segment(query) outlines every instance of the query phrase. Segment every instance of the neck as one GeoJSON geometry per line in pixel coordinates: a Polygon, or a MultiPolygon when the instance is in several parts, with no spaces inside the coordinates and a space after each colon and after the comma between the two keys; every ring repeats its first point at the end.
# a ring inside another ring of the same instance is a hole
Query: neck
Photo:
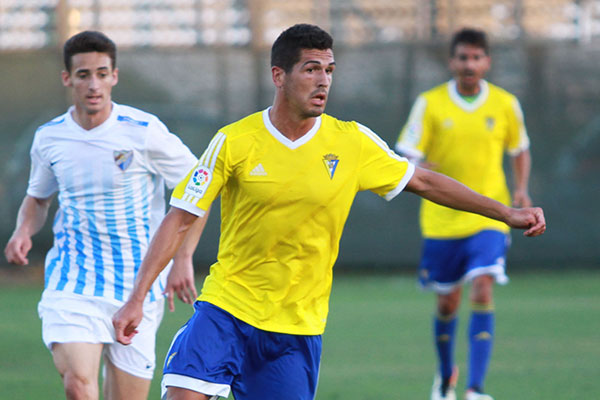
{"type": "Polygon", "coordinates": [[[274,127],[287,138],[292,141],[296,141],[305,135],[314,125],[316,121],[316,117],[302,117],[290,111],[289,108],[280,103],[275,102],[269,112],[269,118],[274,127]]]}
{"type": "Polygon", "coordinates": [[[112,111],[112,103],[109,106],[96,113],[89,113],[81,109],[76,106],[75,107],[71,114],[74,121],[85,130],[90,130],[95,128],[105,122],[109,118],[112,111]]]}
{"type": "Polygon", "coordinates": [[[480,82],[474,85],[462,85],[458,80],[456,85],[458,93],[463,96],[474,96],[479,94],[481,90],[480,83],[480,82]]]}

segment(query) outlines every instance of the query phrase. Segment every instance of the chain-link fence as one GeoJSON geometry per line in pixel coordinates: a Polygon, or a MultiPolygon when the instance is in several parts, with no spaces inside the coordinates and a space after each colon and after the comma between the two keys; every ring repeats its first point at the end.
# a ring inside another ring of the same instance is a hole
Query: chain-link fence
{"type": "MultiPolygon", "coordinates": [[[[308,21],[320,24],[334,34],[337,67],[327,112],[339,118],[361,121],[392,145],[417,94],[449,78],[447,67],[447,35],[465,21],[493,32],[491,81],[516,94],[521,99],[532,143],[533,165],[531,188],[533,199],[547,211],[549,229],[543,237],[527,241],[516,234],[510,257],[513,264],[600,263],[600,207],[600,186],[597,178],[600,173],[600,76],[596,70],[600,62],[600,41],[584,39],[573,16],[598,2],[546,0],[538,13],[533,5],[542,1],[343,1],[329,0],[294,2],[283,1],[197,0],[136,0],[123,5],[124,1],[73,0],[66,3],[56,0],[0,1],[1,14],[32,11],[34,2],[47,18],[37,16],[35,28],[46,36],[34,46],[2,46],[6,51],[0,53],[0,132],[3,144],[0,149],[0,242],[5,244],[14,226],[17,210],[26,188],[29,166],[29,149],[35,128],[63,112],[70,102],[60,81],[61,57],[57,44],[58,18],[51,16],[60,3],[80,12],[69,29],[100,28],[116,40],[119,50],[120,81],[113,93],[115,101],[154,112],[199,155],[219,127],[270,105],[273,95],[267,43],[287,25],[308,21]],[[158,11],[168,13],[180,9],[178,27],[183,30],[191,17],[196,22],[189,24],[194,39],[186,43],[151,42],[143,33],[173,23],[158,11]],[[552,15],[552,9],[558,17],[536,25],[534,15],[552,15]],[[118,23],[111,10],[119,10],[128,27],[118,23]],[[559,31],[561,40],[548,40],[559,31]],[[117,35],[130,35],[131,41],[117,35]]],[[[419,255],[417,199],[406,193],[389,204],[370,194],[360,194],[354,204],[341,245],[340,265],[415,265],[419,255]]],[[[218,214],[214,212],[196,257],[203,263],[215,260],[218,234],[218,214]]],[[[52,242],[49,226],[36,239],[34,250],[41,256],[52,242]]],[[[10,27],[2,23],[0,28],[3,44],[10,27]]]]}
{"type": "Polygon", "coordinates": [[[483,28],[493,37],[503,39],[532,38],[589,41],[600,38],[600,0],[315,0],[293,1],[282,0],[6,0],[0,1],[0,51],[36,49],[59,44],[76,32],[87,29],[103,30],[122,47],[223,46],[238,46],[267,47],[284,28],[299,21],[315,23],[332,32],[338,42],[350,45],[370,43],[393,43],[444,38],[460,27],[467,25],[483,28]]]}

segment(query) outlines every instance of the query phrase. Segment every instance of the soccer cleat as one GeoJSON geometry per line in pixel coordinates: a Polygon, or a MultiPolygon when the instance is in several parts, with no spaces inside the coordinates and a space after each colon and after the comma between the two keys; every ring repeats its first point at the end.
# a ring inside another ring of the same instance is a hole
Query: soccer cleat
{"type": "Polygon", "coordinates": [[[494,400],[492,396],[474,391],[475,390],[468,390],[465,394],[465,400],[494,400]]]}
{"type": "Polygon", "coordinates": [[[434,382],[433,382],[430,400],[456,400],[456,395],[455,390],[458,379],[459,371],[457,366],[454,366],[452,374],[445,388],[444,387],[440,374],[437,372],[434,377],[434,382]]]}

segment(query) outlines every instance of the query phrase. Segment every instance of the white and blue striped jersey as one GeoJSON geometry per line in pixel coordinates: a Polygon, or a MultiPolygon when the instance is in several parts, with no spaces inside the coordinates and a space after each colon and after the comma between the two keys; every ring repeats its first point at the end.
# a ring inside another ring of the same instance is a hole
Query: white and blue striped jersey
{"type": "MultiPolygon", "coordinates": [[[[37,198],[47,198],[57,191],[59,207],[53,223],[54,244],[47,255],[45,265],[45,291],[59,291],[103,298],[109,301],[120,303],[126,301],[133,286],[134,280],[151,238],[164,216],[165,211],[164,186],[173,187],[194,167],[197,159],[178,137],[170,133],[166,127],[157,117],[134,108],[113,103],[112,114],[103,124],[88,131],[80,127],[71,117],[72,107],[63,115],[40,127],[36,132],[31,151],[31,170],[27,195],[37,198]]],[[[153,285],[146,301],[152,301],[162,294],[168,267],[153,285]]]]}

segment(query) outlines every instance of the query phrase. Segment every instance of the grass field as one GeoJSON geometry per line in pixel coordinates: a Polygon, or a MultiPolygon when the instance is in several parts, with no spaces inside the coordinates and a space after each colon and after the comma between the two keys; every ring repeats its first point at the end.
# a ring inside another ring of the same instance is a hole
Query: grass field
{"type": "MultiPolygon", "coordinates": [[[[513,274],[510,285],[496,288],[497,336],[493,359],[486,388],[498,400],[567,400],[600,398],[600,270],[570,270],[513,274]]],[[[427,399],[435,362],[431,341],[430,326],[434,296],[416,290],[413,275],[338,275],[334,280],[329,322],[324,341],[318,400],[427,399]]],[[[50,355],[41,342],[40,323],[35,309],[41,292],[40,283],[9,284],[0,282],[0,399],[63,399],[61,382],[53,366],[50,355]]],[[[191,309],[179,303],[176,313],[166,315],[159,334],[157,351],[160,365],[172,336],[190,314],[191,309]]],[[[467,307],[463,307],[460,320],[457,356],[463,375],[459,383],[459,390],[464,390],[465,371],[465,328],[468,318],[467,307]]],[[[157,371],[151,390],[151,399],[158,399],[160,375],[157,371]]]]}

